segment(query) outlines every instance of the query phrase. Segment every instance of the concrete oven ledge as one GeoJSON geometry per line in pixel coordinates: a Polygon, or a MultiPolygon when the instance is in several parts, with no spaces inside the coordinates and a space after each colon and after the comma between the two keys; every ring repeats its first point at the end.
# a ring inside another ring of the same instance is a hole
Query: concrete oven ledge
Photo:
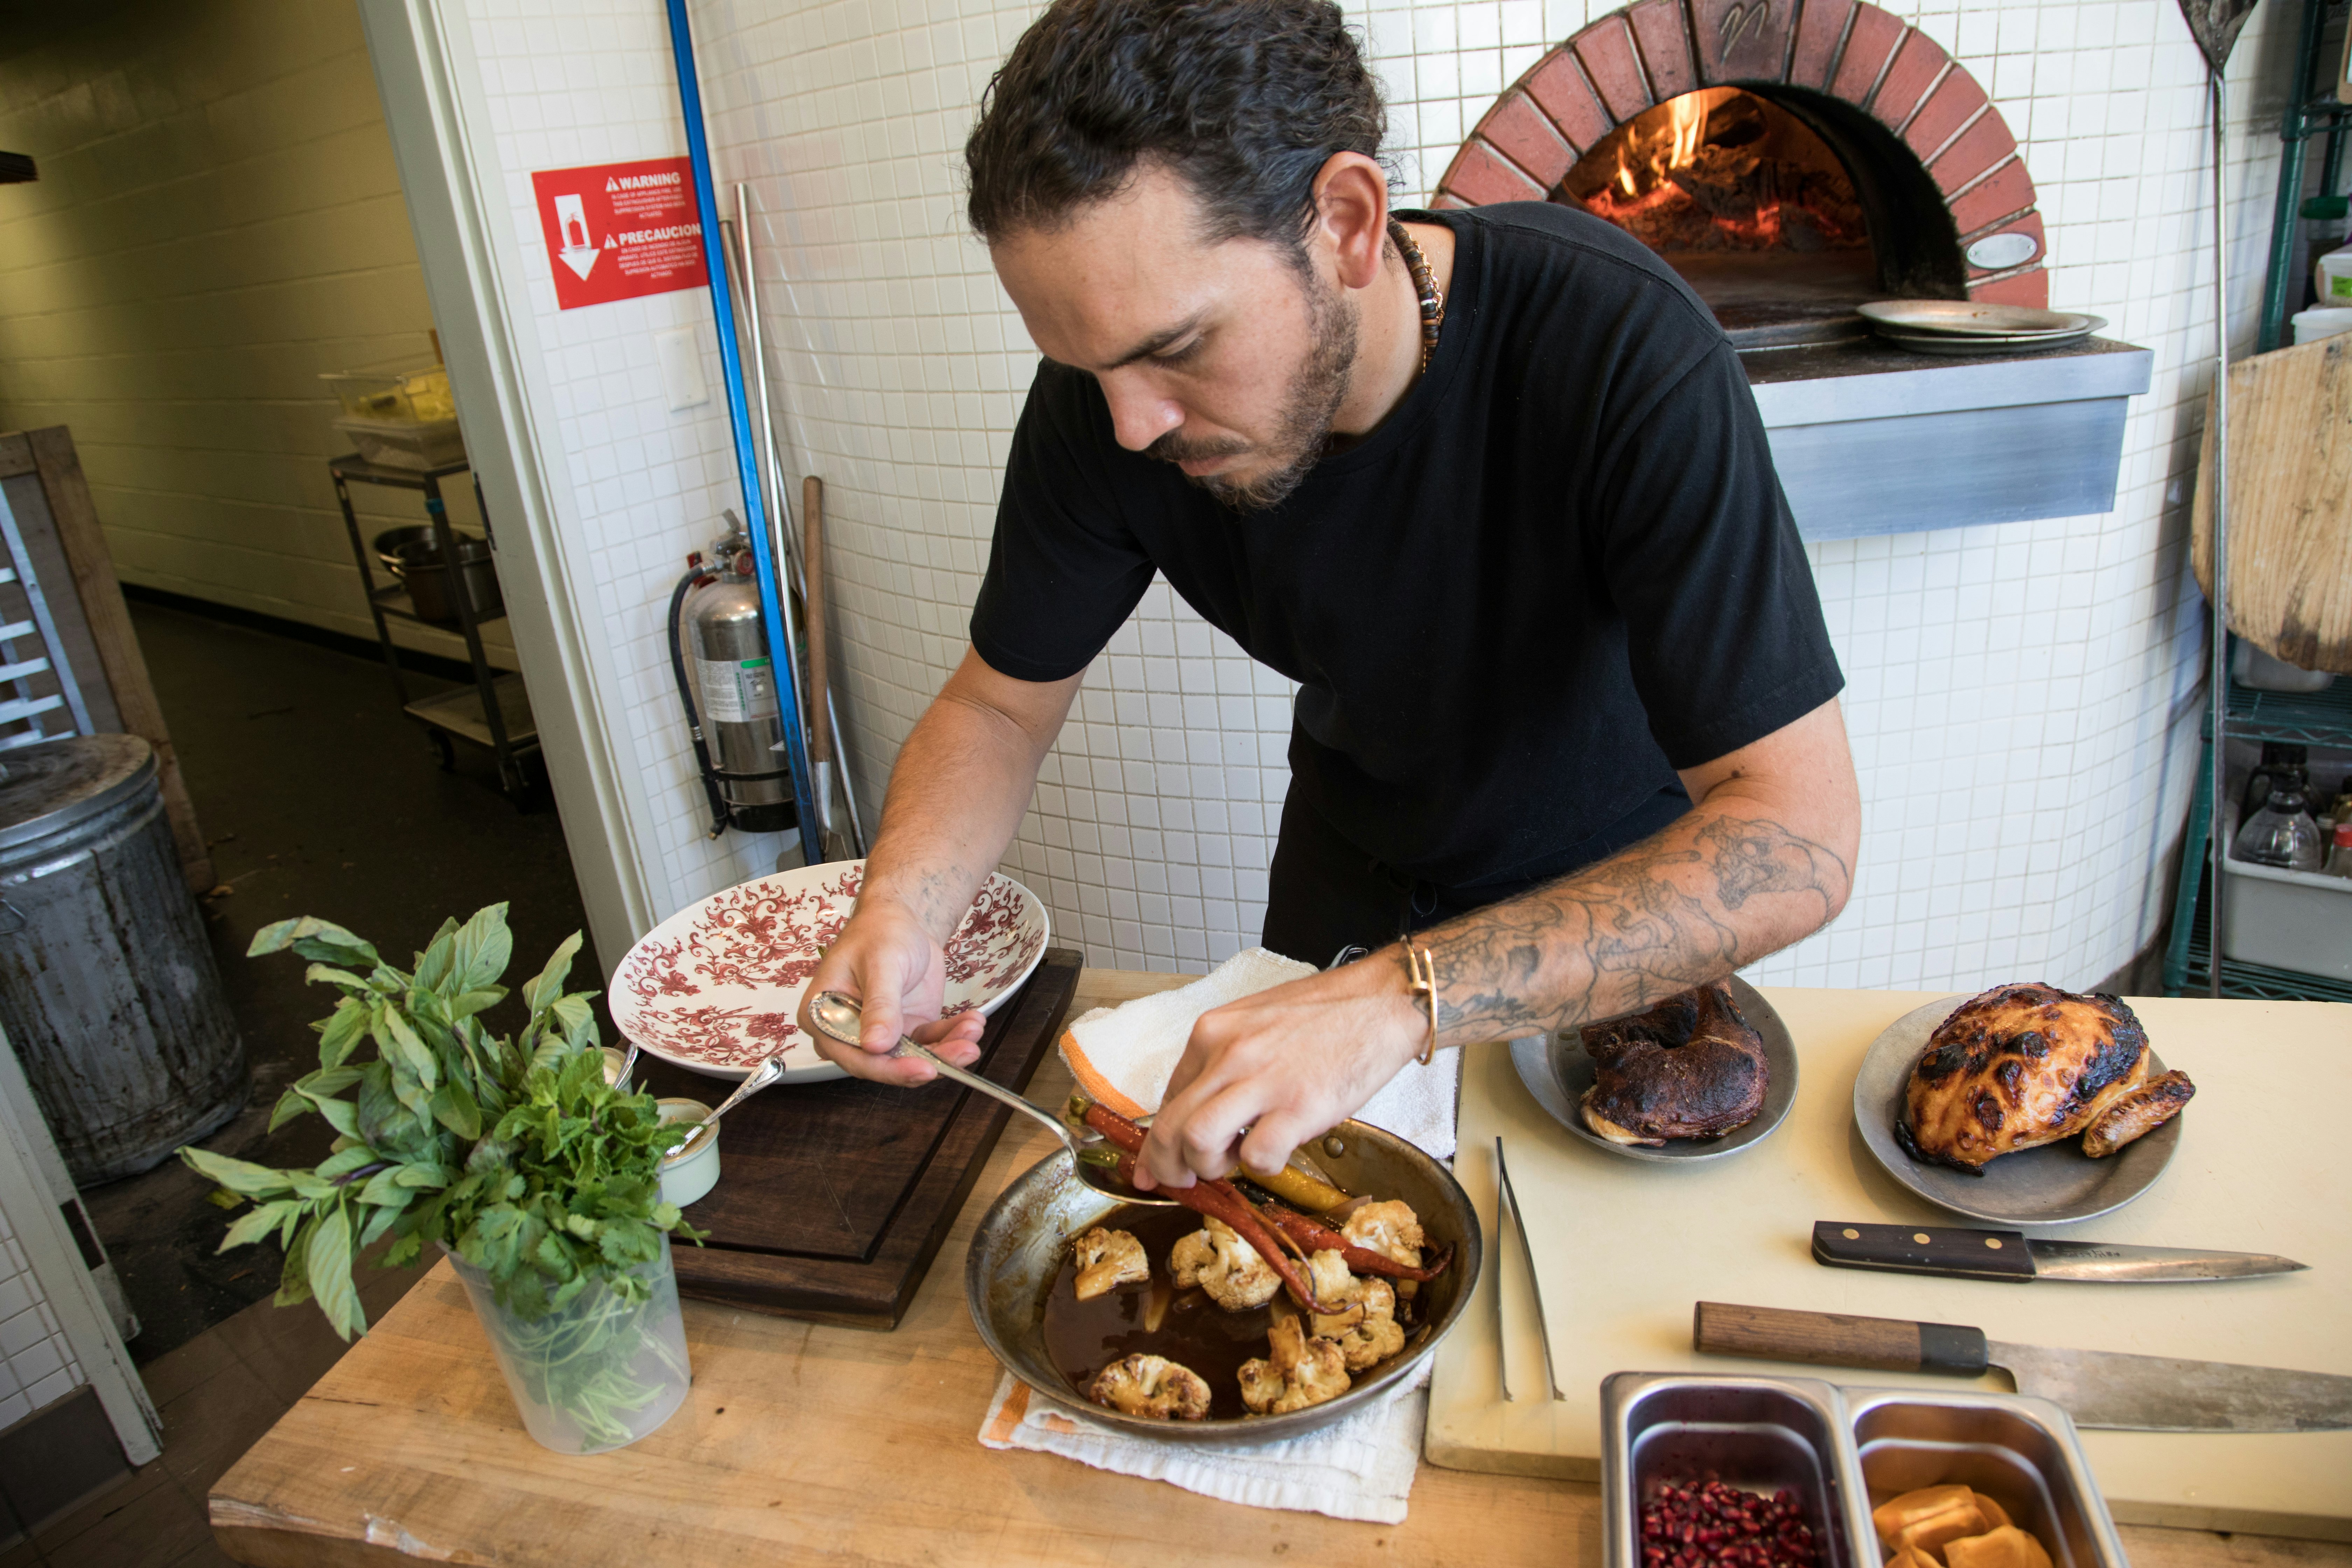
{"type": "Polygon", "coordinates": [[[2153,354],[2147,349],[2095,338],[2074,349],[2026,355],[1939,360],[1871,342],[1751,352],[1742,355],[1800,533],[1810,542],[2106,512],[2114,507],[2128,398],[2150,387],[2153,354]]]}

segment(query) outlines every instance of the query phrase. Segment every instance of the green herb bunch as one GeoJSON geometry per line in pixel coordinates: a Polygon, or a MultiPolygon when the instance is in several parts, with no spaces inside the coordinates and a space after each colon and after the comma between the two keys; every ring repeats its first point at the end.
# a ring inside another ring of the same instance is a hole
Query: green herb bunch
{"type": "Polygon", "coordinates": [[[529,1020],[510,1039],[491,1036],[478,1019],[509,994],[499,984],[513,947],[503,902],[444,925],[405,973],[383,962],[371,943],[313,916],[278,921],[255,935],[248,957],[290,950],[311,962],[305,978],[342,991],[335,1011],[320,1022],[320,1067],[290,1086],[272,1113],[271,1130],[315,1110],[337,1131],[330,1156],[311,1170],[277,1170],[187,1146],[178,1152],[192,1168],[219,1184],[225,1206],[254,1205],[231,1224],[221,1250],[277,1236],[286,1253],[278,1305],[313,1299],[343,1339],[367,1328],[351,1273],[354,1253],[391,1235],[383,1267],[411,1263],[427,1242],[444,1243],[491,1280],[499,1303],[527,1322],[569,1306],[599,1279],[623,1302],[643,1303],[649,1289],[641,1267],[658,1258],[664,1232],[701,1238],[659,1194],[658,1163],[679,1129],[662,1126],[654,1097],[608,1087],[589,992],[562,992],[582,937],[574,932],[521,989],[529,1020]]]}

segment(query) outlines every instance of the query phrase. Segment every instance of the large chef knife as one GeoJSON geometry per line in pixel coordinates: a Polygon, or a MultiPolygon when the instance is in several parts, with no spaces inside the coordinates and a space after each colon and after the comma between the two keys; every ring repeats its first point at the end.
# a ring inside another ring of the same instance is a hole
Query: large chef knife
{"type": "Polygon", "coordinates": [[[1812,1253],[1817,1261],[1827,1266],[2015,1282],[2051,1279],[2098,1282],[2153,1282],[2212,1280],[2273,1275],[2306,1269],[2307,1265],[2273,1255],[2032,1238],[2014,1231],[1976,1229],[1936,1224],[1916,1226],[1821,1221],[1813,1226],[1812,1253]]]}
{"type": "Polygon", "coordinates": [[[2052,1400],[2083,1426],[2153,1431],[2311,1431],[2352,1428],[2352,1377],[2210,1362],[1991,1342],[1978,1328],[1699,1301],[1695,1313],[1694,1347],[1702,1352],[1896,1371],[1981,1374],[1992,1366],[2010,1373],[2020,1393],[2052,1400]]]}

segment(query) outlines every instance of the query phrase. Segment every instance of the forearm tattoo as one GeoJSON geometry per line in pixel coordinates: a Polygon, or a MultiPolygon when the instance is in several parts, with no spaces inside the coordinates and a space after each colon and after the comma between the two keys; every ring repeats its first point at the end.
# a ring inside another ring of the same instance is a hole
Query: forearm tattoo
{"type": "Polygon", "coordinates": [[[1712,814],[1693,826],[1689,818],[1610,858],[1533,891],[1458,919],[1412,940],[1433,950],[1439,984],[1441,1034],[1452,1042],[1536,1028],[1557,1029],[1645,1007],[1665,996],[1717,979],[1820,927],[1842,903],[1851,870],[1834,852],[1771,821],[1712,814]]]}

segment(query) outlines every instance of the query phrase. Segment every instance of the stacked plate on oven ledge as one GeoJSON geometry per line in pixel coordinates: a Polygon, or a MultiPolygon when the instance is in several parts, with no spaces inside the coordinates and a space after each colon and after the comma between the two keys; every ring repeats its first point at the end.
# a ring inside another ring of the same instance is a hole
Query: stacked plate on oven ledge
{"type": "Polygon", "coordinates": [[[2107,324],[2104,318],[2089,314],[1950,300],[1894,300],[1865,303],[1856,308],[1878,336],[1911,352],[1942,355],[2016,354],[2074,346],[2107,324]]]}

